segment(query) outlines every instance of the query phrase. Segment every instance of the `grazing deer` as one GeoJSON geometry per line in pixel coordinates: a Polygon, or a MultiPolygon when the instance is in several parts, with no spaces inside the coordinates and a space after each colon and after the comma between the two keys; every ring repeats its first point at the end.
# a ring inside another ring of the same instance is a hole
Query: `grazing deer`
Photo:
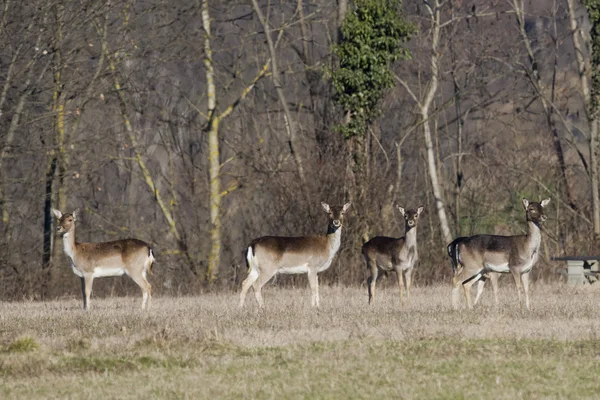
{"type": "MultiPolygon", "coordinates": [[[[478,303],[483,291],[485,283],[488,279],[491,281],[495,304],[496,306],[499,304],[498,297],[498,282],[499,274],[494,272],[490,272],[483,275],[479,281],[478,280],[477,293],[474,302],[474,306],[478,303]]],[[[453,273],[456,273],[459,264],[457,258],[458,244],[463,240],[468,238],[466,237],[458,237],[446,247],[451,260],[453,273]]]]}
{"type": "MultiPolygon", "coordinates": [[[[537,261],[541,239],[541,223],[546,220],[544,209],[551,200],[547,199],[538,202],[530,202],[523,197],[522,201],[526,212],[528,231],[526,235],[507,236],[489,235],[479,235],[463,238],[456,243],[453,249],[448,250],[453,261],[454,275],[453,280],[452,301],[454,308],[458,308],[458,292],[462,284],[469,309],[473,307],[470,290],[472,285],[491,273],[492,283],[495,287],[493,275],[500,273],[511,273],[515,281],[520,305],[523,306],[522,295],[523,290],[525,295],[525,308],[530,309],[529,294],[529,273],[537,261]]],[[[483,289],[483,283],[478,289],[477,301],[483,289]]]]}
{"type": "Polygon", "coordinates": [[[57,233],[62,234],[64,250],[73,271],[81,279],[84,311],[90,307],[90,298],[94,278],[100,277],[128,275],[139,285],[143,293],[142,310],[151,299],[151,286],[146,277],[147,273],[151,273],[151,267],[155,259],[151,247],[146,243],[137,239],[126,239],[108,242],[94,243],[78,243],[75,238],[75,223],[78,209],[71,214],[63,214],[60,210],[53,209],[53,213],[59,219],[57,233]]]}
{"type": "Polygon", "coordinates": [[[371,274],[367,282],[368,285],[369,305],[374,301],[375,287],[378,276],[378,270],[381,269],[386,272],[391,271],[396,271],[400,292],[400,297],[401,305],[403,302],[403,294],[404,288],[403,275],[405,275],[407,298],[407,302],[410,297],[411,276],[414,266],[418,258],[417,245],[417,231],[416,229],[419,217],[425,208],[420,206],[417,210],[412,209],[407,211],[398,205],[399,212],[403,215],[405,222],[405,236],[400,238],[395,238],[379,236],[373,238],[363,245],[362,249],[362,253],[365,259],[369,270],[371,274]]]}
{"type": "Polygon", "coordinates": [[[285,237],[271,236],[261,237],[252,241],[246,251],[246,258],[249,272],[247,278],[243,281],[239,306],[243,307],[247,291],[253,286],[256,300],[261,309],[264,305],[261,293],[262,287],[276,274],[307,274],[309,283],[312,293],[312,299],[311,303],[313,307],[319,307],[318,281],[318,273],[328,269],[341,244],[341,232],[343,216],[351,205],[350,201],[342,207],[336,206],[331,207],[325,203],[320,203],[329,216],[327,234],[322,236],[285,237]]]}

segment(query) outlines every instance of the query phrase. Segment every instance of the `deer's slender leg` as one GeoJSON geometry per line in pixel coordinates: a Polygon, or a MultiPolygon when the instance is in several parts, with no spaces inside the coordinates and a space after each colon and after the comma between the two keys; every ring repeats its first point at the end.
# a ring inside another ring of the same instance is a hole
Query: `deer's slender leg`
{"type": "Polygon", "coordinates": [[[151,296],[151,286],[144,275],[142,274],[136,274],[134,275],[130,275],[132,279],[141,289],[143,293],[142,308],[143,309],[145,309],[147,303],[151,296]]]}
{"type": "Polygon", "coordinates": [[[256,300],[261,309],[264,305],[263,299],[261,294],[261,290],[264,285],[276,274],[276,269],[271,272],[267,273],[265,271],[261,272],[253,285],[256,300]]]}
{"type": "Polygon", "coordinates": [[[523,286],[525,298],[525,305],[528,311],[529,309],[530,311],[529,292],[529,278],[530,272],[526,272],[521,275],[521,278],[523,286]]]}
{"type": "Polygon", "coordinates": [[[317,308],[320,307],[320,303],[319,288],[319,282],[318,275],[319,274],[315,273],[315,284],[316,302],[316,306],[317,308]]]}
{"type": "Polygon", "coordinates": [[[375,261],[367,259],[367,264],[370,270],[370,276],[367,281],[368,287],[368,299],[370,305],[374,300],[376,282],[378,278],[378,268],[375,261]]]}
{"type": "Polygon", "coordinates": [[[245,299],[247,292],[251,286],[252,286],[259,276],[259,271],[255,269],[250,269],[248,275],[242,284],[242,290],[240,294],[240,300],[239,307],[243,307],[244,305],[245,299]]]}
{"type": "Polygon", "coordinates": [[[311,305],[318,308],[319,307],[318,290],[318,280],[317,271],[312,269],[308,271],[308,279],[312,294],[311,305]]]}
{"type": "Polygon", "coordinates": [[[518,295],[519,303],[522,308],[523,305],[522,292],[523,288],[522,287],[521,275],[516,269],[511,271],[515,282],[518,295]]]}
{"type": "Polygon", "coordinates": [[[83,287],[84,297],[84,310],[88,310],[90,306],[90,298],[92,290],[93,282],[94,278],[93,275],[89,274],[84,276],[82,279],[84,279],[83,283],[84,289],[83,287]]]}
{"type": "Polygon", "coordinates": [[[498,294],[498,284],[499,274],[495,273],[491,273],[490,276],[494,298],[495,303],[495,307],[499,305],[498,294]]]}
{"type": "Polygon", "coordinates": [[[398,286],[399,286],[400,294],[400,300],[401,306],[404,302],[403,296],[404,294],[404,290],[403,273],[401,269],[402,268],[396,267],[395,269],[397,274],[398,286]]]}
{"type": "Polygon", "coordinates": [[[86,294],[86,289],[85,291],[86,286],[85,279],[84,277],[80,277],[81,286],[81,290],[83,301],[83,309],[85,310],[87,309],[86,294]]]}
{"type": "Polygon", "coordinates": [[[145,267],[142,272],[142,275],[147,284],[147,304],[148,308],[150,308],[152,300],[152,286],[149,282],[147,278],[147,273],[151,273],[151,267],[153,263],[153,259],[149,259],[146,263],[145,267]]]}
{"type": "Polygon", "coordinates": [[[476,296],[474,301],[474,305],[477,305],[483,292],[483,291],[485,284],[485,279],[481,278],[477,283],[477,291],[476,296]]]}
{"type": "Polygon", "coordinates": [[[470,289],[472,284],[466,283],[462,284],[467,304],[468,309],[472,309],[473,307],[471,299],[470,289]]]}
{"type": "Polygon", "coordinates": [[[456,277],[453,277],[452,300],[452,305],[453,309],[457,310],[459,305],[458,302],[459,302],[460,290],[462,283],[458,276],[454,276],[456,277]]]}
{"type": "Polygon", "coordinates": [[[464,290],[468,308],[471,309],[473,308],[473,304],[471,298],[471,289],[472,285],[476,283],[480,278],[481,280],[482,274],[480,273],[468,280],[469,281],[463,283],[463,288],[464,290]]]}
{"type": "Polygon", "coordinates": [[[406,299],[408,303],[410,299],[410,292],[412,281],[412,274],[413,268],[410,268],[405,271],[406,276],[405,274],[406,290],[407,294],[406,299]]]}

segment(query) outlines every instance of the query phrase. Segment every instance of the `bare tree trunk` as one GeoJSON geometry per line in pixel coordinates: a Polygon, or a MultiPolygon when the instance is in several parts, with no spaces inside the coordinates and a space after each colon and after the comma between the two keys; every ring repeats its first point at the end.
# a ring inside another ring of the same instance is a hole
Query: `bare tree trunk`
{"type": "Polygon", "coordinates": [[[253,7],[263,28],[268,46],[271,62],[272,78],[280,102],[283,108],[287,131],[289,138],[289,143],[290,151],[294,159],[303,188],[306,188],[306,179],[302,159],[298,151],[298,146],[296,145],[297,135],[297,131],[295,122],[291,114],[279,77],[279,73],[277,61],[277,56],[273,42],[271,37],[269,24],[259,6],[257,0],[252,0],[253,7]]]}
{"type": "Polygon", "coordinates": [[[207,82],[208,116],[209,120],[208,126],[209,164],[210,196],[209,200],[210,204],[211,234],[211,248],[206,275],[207,282],[212,283],[217,276],[220,264],[221,248],[221,222],[220,217],[221,197],[220,174],[219,131],[219,117],[216,113],[216,87],[214,81],[214,72],[212,56],[210,22],[210,17],[208,7],[208,0],[202,1],[202,22],[205,35],[204,42],[204,62],[206,69],[205,73],[207,82]]]}
{"type": "MultiPolygon", "coordinates": [[[[68,194],[67,182],[65,178],[67,167],[67,160],[65,134],[65,119],[64,100],[60,92],[60,76],[55,87],[55,100],[53,108],[55,122],[54,127],[55,138],[54,142],[55,148],[52,152],[52,156],[46,176],[47,197],[45,201],[49,203],[45,210],[50,213],[49,219],[52,220],[52,208],[56,208],[64,212],[67,208],[68,194]]],[[[42,298],[46,298],[51,295],[50,290],[52,286],[54,265],[59,258],[63,254],[61,247],[55,245],[53,240],[50,249],[50,257],[47,264],[47,269],[42,287],[42,298]]],[[[59,72],[54,75],[61,75],[59,72]]]]}
{"type": "Polygon", "coordinates": [[[243,89],[239,97],[234,101],[222,112],[218,115],[216,108],[217,103],[216,96],[215,74],[213,64],[211,43],[210,18],[208,7],[208,0],[203,0],[201,13],[205,35],[204,46],[204,62],[206,69],[208,109],[209,172],[210,188],[211,242],[211,250],[205,279],[210,283],[216,279],[219,269],[221,253],[221,228],[220,211],[222,198],[239,187],[236,182],[225,190],[221,190],[220,174],[221,170],[219,144],[219,122],[229,116],[251,91],[259,80],[265,76],[271,63],[271,59],[267,60],[250,84],[243,89]]]}
{"type": "Polygon", "coordinates": [[[435,9],[432,9],[429,3],[425,3],[431,18],[432,28],[431,57],[430,64],[431,78],[423,100],[420,104],[419,110],[422,117],[425,144],[427,155],[427,164],[436,206],[436,209],[440,223],[442,237],[447,244],[452,240],[445,208],[445,203],[444,198],[438,177],[435,155],[429,119],[429,110],[437,91],[439,79],[439,69],[438,48],[441,28],[440,23],[441,4],[439,0],[435,0],[435,9]]]}
{"type": "MultiPolygon", "coordinates": [[[[64,84],[62,80],[63,68],[63,54],[62,49],[64,18],[64,7],[58,2],[55,7],[57,27],[54,49],[54,87],[52,109],[54,120],[54,147],[52,151],[52,157],[51,166],[45,179],[56,181],[51,183],[49,192],[51,207],[66,212],[68,190],[65,178],[68,163],[66,147],[65,122],[65,102],[63,92],[64,84]]],[[[50,289],[52,286],[53,267],[56,260],[61,256],[62,252],[60,246],[51,245],[51,257],[48,264],[48,269],[45,275],[42,287],[42,298],[50,297],[50,289]]],[[[49,184],[45,185],[48,189],[49,184]]]]}
{"type": "Polygon", "coordinates": [[[209,116],[208,126],[209,142],[209,168],[210,190],[211,236],[211,252],[209,258],[209,262],[206,274],[206,278],[209,283],[214,282],[218,273],[220,262],[221,240],[221,234],[220,207],[222,198],[239,187],[238,183],[236,182],[228,186],[225,190],[221,190],[220,174],[221,170],[219,146],[219,126],[220,122],[230,115],[237,106],[241,103],[254,87],[258,81],[264,77],[267,73],[270,60],[266,62],[250,84],[245,88],[237,99],[233,102],[221,113],[217,115],[216,108],[216,86],[214,83],[214,70],[212,66],[212,58],[208,58],[209,53],[205,53],[205,64],[207,67],[207,85],[209,116]],[[211,96],[215,101],[211,101],[211,96]]]}
{"type": "MultiPolygon", "coordinates": [[[[414,126],[415,128],[421,124],[423,125],[426,155],[426,163],[428,171],[429,179],[434,197],[436,211],[439,221],[443,240],[448,244],[452,239],[451,233],[449,228],[443,192],[439,181],[438,168],[436,162],[436,153],[434,146],[430,124],[430,109],[437,91],[439,80],[439,58],[438,49],[441,31],[441,12],[442,2],[439,0],[435,0],[433,7],[429,2],[425,2],[425,6],[429,14],[431,23],[431,39],[430,80],[428,85],[425,90],[423,98],[419,99],[404,80],[396,76],[397,81],[403,86],[417,105],[418,112],[421,116],[420,120],[414,126]]],[[[409,131],[404,136],[408,135],[409,131]]]]}
{"type": "MultiPolygon", "coordinates": [[[[454,200],[454,214],[455,231],[457,236],[461,236],[461,196],[463,179],[462,160],[463,130],[464,124],[469,112],[467,111],[463,117],[461,107],[462,95],[458,80],[456,68],[453,67],[451,74],[454,92],[454,102],[455,108],[457,129],[456,148],[457,153],[455,159],[455,176],[456,180],[454,190],[455,199],[454,200]]],[[[451,54],[453,65],[456,66],[456,50],[454,46],[453,36],[454,37],[454,32],[450,36],[449,43],[449,47],[451,54]]],[[[449,5],[453,6],[452,1],[449,5]]]]}
{"type": "Polygon", "coordinates": [[[589,39],[578,25],[575,15],[575,0],[567,0],[571,33],[577,61],[582,94],[585,104],[585,112],[589,127],[589,140],[590,176],[592,196],[592,206],[594,234],[596,239],[600,239],[600,199],[598,177],[598,161],[597,157],[598,135],[598,126],[596,116],[591,113],[592,107],[592,97],[590,85],[591,79],[591,65],[590,61],[591,53],[591,47],[589,39]],[[580,40],[580,36],[583,41],[583,46],[580,40]]]}
{"type": "MultiPolygon", "coordinates": [[[[435,152],[433,146],[430,127],[428,121],[423,124],[425,143],[425,147],[427,154],[427,164],[433,192],[436,209],[440,223],[442,237],[446,243],[450,243],[452,239],[448,223],[448,221],[445,209],[445,204],[441,188],[436,171],[435,152]]],[[[428,109],[424,107],[421,112],[424,119],[429,118],[428,109]]]]}
{"type": "Polygon", "coordinates": [[[54,230],[52,226],[53,188],[54,181],[53,177],[55,173],[57,164],[57,159],[53,156],[49,162],[46,173],[44,205],[43,238],[42,269],[42,286],[41,290],[43,298],[47,294],[49,281],[52,256],[52,251],[54,239],[54,230]]]}
{"type": "Polygon", "coordinates": [[[338,0],[338,15],[337,17],[338,29],[340,29],[345,19],[347,13],[348,5],[348,0],[338,0]]]}
{"type": "Polygon", "coordinates": [[[599,187],[598,164],[598,120],[594,117],[590,122],[590,137],[589,141],[590,163],[590,175],[592,195],[593,217],[594,235],[596,240],[600,240],[600,202],[599,187]]]}
{"type": "Polygon", "coordinates": [[[461,196],[463,179],[462,160],[463,129],[466,116],[463,118],[461,110],[460,91],[455,77],[453,75],[455,94],[455,107],[457,119],[457,147],[456,166],[455,205],[455,228],[457,236],[461,236],[461,196]]]}

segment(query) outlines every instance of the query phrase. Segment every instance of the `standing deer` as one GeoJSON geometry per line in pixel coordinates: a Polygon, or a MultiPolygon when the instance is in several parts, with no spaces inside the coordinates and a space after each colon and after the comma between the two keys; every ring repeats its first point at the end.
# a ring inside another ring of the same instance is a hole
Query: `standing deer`
{"type": "Polygon", "coordinates": [[[246,249],[246,258],[249,271],[247,278],[243,281],[239,306],[243,307],[247,291],[253,286],[257,303],[262,308],[264,304],[261,293],[262,287],[276,274],[307,274],[309,283],[312,293],[312,299],[311,303],[313,307],[319,307],[318,279],[318,273],[328,269],[341,244],[341,232],[343,216],[351,205],[350,201],[342,207],[336,206],[331,207],[325,203],[320,203],[329,216],[328,228],[325,236],[282,237],[274,236],[261,237],[252,241],[246,249]]]}
{"type": "MultiPolygon", "coordinates": [[[[530,310],[529,293],[529,275],[538,258],[541,239],[541,223],[547,219],[544,209],[551,200],[547,199],[538,202],[530,202],[523,197],[522,201],[526,212],[526,218],[528,226],[528,233],[524,235],[509,236],[487,235],[478,235],[464,238],[456,243],[453,250],[455,257],[450,256],[456,264],[454,271],[452,297],[453,308],[458,308],[458,293],[461,285],[463,287],[468,307],[473,308],[470,290],[472,285],[482,279],[488,274],[511,273],[515,281],[520,305],[523,306],[522,294],[524,290],[525,298],[525,307],[530,310]]],[[[483,283],[478,290],[477,301],[483,289],[483,283]]],[[[492,278],[492,285],[497,286],[492,278]]]]}
{"type": "Polygon", "coordinates": [[[94,278],[100,277],[128,275],[139,285],[143,292],[142,309],[145,309],[147,302],[150,303],[151,297],[151,286],[147,279],[147,273],[151,273],[151,267],[155,259],[151,247],[146,243],[137,239],[124,239],[110,242],[92,243],[78,243],[75,238],[75,223],[78,210],[71,213],[62,214],[59,210],[53,209],[53,213],[59,219],[57,233],[62,234],[64,250],[73,271],[81,280],[84,311],[90,307],[90,298],[94,278]]]}
{"type": "Polygon", "coordinates": [[[405,236],[397,239],[389,237],[379,236],[373,238],[363,245],[362,249],[362,253],[366,261],[367,267],[371,274],[367,281],[368,287],[369,305],[374,301],[375,287],[378,276],[379,268],[386,272],[391,271],[396,271],[400,292],[400,297],[401,305],[403,302],[403,294],[404,288],[403,275],[405,275],[407,298],[407,302],[410,297],[411,276],[414,266],[418,258],[417,245],[417,226],[419,218],[424,209],[423,205],[416,210],[412,209],[407,211],[398,205],[399,212],[403,215],[405,222],[405,236]]]}

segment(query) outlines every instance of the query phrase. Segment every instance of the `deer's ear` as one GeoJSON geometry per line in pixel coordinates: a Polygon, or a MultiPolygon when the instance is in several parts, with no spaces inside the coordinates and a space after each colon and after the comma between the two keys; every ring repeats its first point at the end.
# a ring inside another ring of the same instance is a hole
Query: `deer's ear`
{"type": "Polygon", "coordinates": [[[80,212],[80,210],[78,207],[75,211],[73,211],[72,215],[75,222],[77,220],[77,216],[80,212]]]}
{"type": "Polygon", "coordinates": [[[423,211],[424,211],[424,207],[422,206],[420,206],[417,210],[417,216],[420,216],[423,211]]]}
{"type": "Polygon", "coordinates": [[[321,202],[321,204],[324,210],[328,213],[330,213],[330,207],[327,203],[321,202]]]}
{"type": "Polygon", "coordinates": [[[403,207],[399,206],[397,206],[398,209],[403,216],[405,215],[405,209],[403,207]]]}
{"type": "Polygon", "coordinates": [[[524,208],[527,209],[529,204],[529,201],[525,198],[523,198],[522,201],[524,208]]]}
{"type": "Polygon", "coordinates": [[[56,209],[52,209],[53,212],[55,216],[59,219],[63,216],[62,212],[56,209]]]}
{"type": "Polygon", "coordinates": [[[346,205],[345,203],[342,209],[342,212],[345,213],[350,207],[352,203],[351,202],[347,202],[346,205]]]}
{"type": "Polygon", "coordinates": [[[549,203],[551,199],[549,198],[542,200],[540,203],[542,207],[546,207],[549,203]]]}

